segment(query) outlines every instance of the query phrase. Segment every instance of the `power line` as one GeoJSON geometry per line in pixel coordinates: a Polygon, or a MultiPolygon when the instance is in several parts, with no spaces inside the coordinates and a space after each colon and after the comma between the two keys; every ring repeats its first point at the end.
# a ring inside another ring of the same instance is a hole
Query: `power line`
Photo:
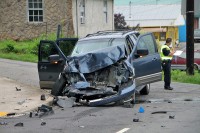
{"type": "Polygon", "coordinates": [[[143,1],[139,0],[125,0],[127,1],[124,0],[124,4],[125,2],[127,6],[128,5],[130,1],[132,4],[133,5],[155,5],[157,2],[158,6],[159,4],[163,4],[165,5],[168,4],[166,5],[171,4],[180,4],[181,2],[181,0],[173,0],[169,1],[169,0],[168,1],[164,0],[141,0],[143,1]]]}

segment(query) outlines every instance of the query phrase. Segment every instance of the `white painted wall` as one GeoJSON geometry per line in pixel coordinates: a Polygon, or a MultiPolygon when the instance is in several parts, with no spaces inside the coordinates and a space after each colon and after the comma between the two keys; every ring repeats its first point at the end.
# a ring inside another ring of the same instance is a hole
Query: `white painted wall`
{"type": "Polygon", "coordinates": [[[200,29],[200,19],[199,17],[199,22],[198,26],[200,29]]]}
{"type": "Polygon", "coordinates": [[[80,7],[79,7],[81,0],[73,0],[73,21],[74,25],[75,35],[79,37],[83,37],[87,35],[88,34],[94,33],[98,31],[109,30],[113,30],[114,28],[114,16],[113,12],[114,8],[114,0],[107,0],[108,12],[108,22],[106,23],[104,15],[104,10],[103,12],[104,6],[104,0],[85,0],[85,24],[81,24],[80,21],[80,7]],[[77,6],[76,4],[77,2],[77,6]]]}

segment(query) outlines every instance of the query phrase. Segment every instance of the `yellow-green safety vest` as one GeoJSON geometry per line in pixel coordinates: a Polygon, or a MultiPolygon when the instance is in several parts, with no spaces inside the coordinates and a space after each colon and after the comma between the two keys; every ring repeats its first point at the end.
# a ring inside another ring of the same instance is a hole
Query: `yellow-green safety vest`
{"type": "Polygon", "coordinates": [[[163,53],[163,49],[167,48],[165,49],[170,50],[170,48],[166,45],[162,45],[161,47],[161,51],[160,54],[162,62],[164,60],[172,60],[172,56],[165,56],[163,53]]]}

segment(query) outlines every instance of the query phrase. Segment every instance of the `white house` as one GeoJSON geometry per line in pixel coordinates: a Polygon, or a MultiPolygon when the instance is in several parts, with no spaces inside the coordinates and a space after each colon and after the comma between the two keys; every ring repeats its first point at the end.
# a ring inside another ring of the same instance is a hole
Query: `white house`
{"type": "Polygon", "coordinates": [[[143,30],[148,32],[149,31],[154,32],[154,34],[159,41],[163,42],[165,41],[167,37],[169,37],[173,38],[174,41],[179,38],[178,35],[178,26],[184,25],[185,23],[183,16],[181,14],[181,5],[179,4],[177,5],[139,5],[135,6],[131,5],[127,6],[116,6],[114,10],[115,10],[115,13],[120,13],[124,15],[126,23],[131,27],[134,27],[139,24],[139,25],[143,30]]]}
{"type": "Polygon", "coordinates": [[[75,34],[76,35],[79,37],[82,37],[90,33],[93,33],[98,31],[107,30],[113,30],[114,28],[114,0],[73,0],[73,22],[75,34]]]}

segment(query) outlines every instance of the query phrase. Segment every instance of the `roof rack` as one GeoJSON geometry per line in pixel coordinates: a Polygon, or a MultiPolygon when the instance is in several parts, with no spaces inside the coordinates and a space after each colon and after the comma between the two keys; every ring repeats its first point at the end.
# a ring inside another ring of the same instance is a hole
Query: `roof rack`
{"type": "Polygon", "coordinates": [[[123,35],[130,32],[136,32],[133,30],[106,30],[104,31],[99,31],[95,33],[91,34],[87,34],[86,37],[97,36],[101,35],[105,35],[113,33],[121,33],[123,35]]]}

